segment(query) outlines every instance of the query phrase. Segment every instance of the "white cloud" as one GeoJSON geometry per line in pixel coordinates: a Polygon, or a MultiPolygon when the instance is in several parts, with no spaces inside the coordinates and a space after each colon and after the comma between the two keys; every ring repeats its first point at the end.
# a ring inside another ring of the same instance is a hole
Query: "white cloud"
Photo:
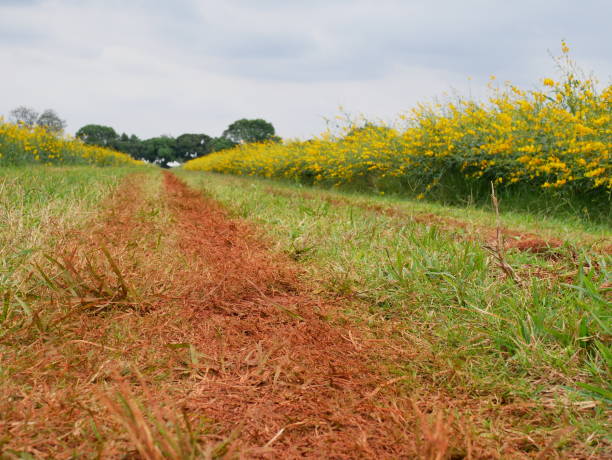
{"type": "Polygon", "coordinates": [[[479,95],[490,73],[528,87],[554,71],[546,49],[558,50],[560,39],[567,38],[577,58],[607,82],[612,70],[608,46],[612,38],[606,19],[612,12],[609,2],[595,0],[578,3],[563,0],[531,2],[484,1],[314,0],[307,2],[282,0],[177,0],[173,1],[65,0],[15,1],[0,0],[0,89],[0,114],[22,103],[40,109],[53,107],[66,119],[72,132],[88,122],[105,124],[142,137],[200,131],[218,136],[229,123],[241,117],[262,117],[272,122],[283,137],[308,136],[324,130],[323,116],[332,117],[340,104],[351,112],[386,119],[453,88],[466,92],[470,76],[473,93],[479,95]]]}

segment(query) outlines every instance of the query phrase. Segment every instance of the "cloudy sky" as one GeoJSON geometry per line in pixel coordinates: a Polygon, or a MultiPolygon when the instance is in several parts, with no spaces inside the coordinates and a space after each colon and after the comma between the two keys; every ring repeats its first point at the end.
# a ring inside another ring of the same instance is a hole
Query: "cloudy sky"
{"type": "Polygon", "coordinates": [[[612,0],[371,0],[0,0],[0,114],[6,114],[17,105],[28,105],[38,109],[53,108],[67,121],[69,133],[88,123],[104,124],[142,137],[198,131],[218,136],[230,122],[240,118],[264,118],[272,122],[282,137],[307,137],[325,130],[324,118],[338,115],[340,105],[345,111],[387,121],[416,104],[452,91],[481,96],[490,75],[530,88],[556,72],[548,51],[558,53],[561,39],[567,40],[578,63],[608,84],[612,77],[612,0]]]}

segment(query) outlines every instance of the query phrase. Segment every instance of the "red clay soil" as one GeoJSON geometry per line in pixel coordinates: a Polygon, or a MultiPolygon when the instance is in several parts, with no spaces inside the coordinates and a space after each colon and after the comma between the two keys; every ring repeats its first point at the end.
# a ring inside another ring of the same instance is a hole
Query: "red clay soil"
{"type": "Polygon", "coordinates": [[[190,287],[189,298],[208,299],[205,304],[199,302],[187,306],[197,311],[196,321],[201,325],[198,348],[203,350],[209,361],[208,372],[189,399],[188,409],[202,411],[222,425],[227,436],[235,430],[235,446],[250,457],[283,458],[315,457],[320,458],[396,458],[417,453],[414,434],[406,432],[400,407],[408,402],[398,401],[395,409],[377,397],[384,383],[380,373],[373,372],[371,357],[349,339],[356,332],[334,329],[323,319],[330,307],[304,290],[297,280],[295,271],[289,263],[271,255],[253,236],[252,231],[243,223],[229,219],[219,205],[187,187],[171,174],[166,174],[165,182],[170,208],[175,212],[182,250],[201,265],[201,270],[184,282],[190,287]]]}

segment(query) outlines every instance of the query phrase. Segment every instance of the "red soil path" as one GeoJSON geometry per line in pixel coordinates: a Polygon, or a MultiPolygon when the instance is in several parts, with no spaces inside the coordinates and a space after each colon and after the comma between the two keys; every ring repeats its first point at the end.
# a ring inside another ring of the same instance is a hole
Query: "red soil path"
{"type": "Polygon", "coordinates": [[[372,372],[372,358],[365,350],[347,338],[360,335],[345,329],[341,332],[322,319],[331,307],[312,295],[299,284],[295,271],[289,263],[274,257],[253,237],[250,229],[243,223],[230,220],[216,203],[189,189],[171,174],[166,174],[165,183],[170,207],[176,214],[181,249],[202,266],[186,283],[189,287],[188,298],[208,299],[206,303],[194,303],[189,307],[197,310],[197,320],[201,325],[198,348],[204,350],[210,363],[207,374],[189,399],[189,409],[202,411],[223,425],[227,433],[236,429],[236,445],[244,455],[272,458],[295,458],[306,456],[323,458],[398,457],[417,452],[413,435],[405,431],[400,401],[396,401],[394,410],[382,390],[384,382],[379,372],[372,372]]]}
{"type": "Polygon", "coordinates": [[[357,329],[345,320],[342,325],[342,303],[320,297],[299,278],[295,262],[269,251],[245,222],[230,218],[217,202],[189,188],[169,172],[165,178],[167,202],[175,217],[179,246],[195,270],[183,279],[185,294],[185,304],[198,328],[193,340],[206,356],[207,368],[204,376],[183,402],[190,412],[203,413],[218,423],[220,439],[231,439],[233,452],[244,458],[322,458],[345,459],[363,458],[482,459],[517,458],[558,458],[552,451],[558,442],[555,437],[527,438],[514,430],[515,424],[540,423],[548,416],[532,403],[520,401],[500,406],[486,395],[474,396],[455,391],[452,396],[432,380],[426,394],[419,394],[401,384],[410,376],[389,375],[385,363],[397,364],[409,360],[435,361],[435,357],[416,349],[400,349],[410,344],[390,338],[374,340],[368,327],[357,329]],[[497,439],[477,434],[487,422],[507,434],[497,439]]]}

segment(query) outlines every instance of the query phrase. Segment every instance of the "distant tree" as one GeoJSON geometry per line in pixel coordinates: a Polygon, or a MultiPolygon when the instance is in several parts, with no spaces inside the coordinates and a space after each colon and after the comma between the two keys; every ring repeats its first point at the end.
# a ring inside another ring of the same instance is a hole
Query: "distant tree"
{"type": "Polygon", "coordinates": [[[22,124],[29,127],[34,127],[39,119],[39,113],[35,110],[29,107],[25,106],[19,106],[9,112],[9,121],[18,124],[22,124]]]}
{"type": "Polygon", "coordinates": [[[181,163],[214,152],[231,148],[235,146],[240,142],[254,142],[266,140],[281,140],[274,135],[274,129],[272,125],[264,120],[244,120],[235,121],[224,133],[222,137],[213,138],[203,133],[185,133],[175,138],[166,135],[143,140],[134,135],[123,133],[119,135],[112,127],[94,124],[89,124],[82,127],[77,131],[76,136],[88,144],[111,148],[126,153],[136,159],[159,165],[165,168],[176,162],[181,163]]]}
{"type": "Polygon", "coordinates": [[[55,111],[51,109],[47,109],[40,114],[35,110],[29,107],[23,106],[19,106],[11,111],[9,114],[9,121],[29,127],[39,126],[56,133],[61,133],[64,129],[66,125],[65,121],[61,119],[55,111]]]}
{"type": "Polygon", "coordinates": [[[109,143],[110,147],[122,152],[126,153],[133,157],[137,159],[141,157],[142,149],[142,141],[138,137],[134,135],[129,136],[125,133],[123,133],[110,144],[109,143]]]}
{"type": "Polygon", "coordinates": [[[82,140],[87,144],[113,148],[115,143],[119,137],[112,127],[94,124],[89,124],[84,126],[77,131],[76,136],[82,140]]]}
{"type": "Polygon", "coordinates": [[[268,140],[273,140],[277,139],[275,135],[275,130],[272,124],[262,119],[240,119],[231,124],[223,133],[223,137],[230,140],[235,143],[245,143],[260,142],[268,140]]]}
{"type": "Polygon", "coordinates": [[[141,156],[140,158],[152,163],[158,164],[165,168],[169,167],[169,164],[177,160],[176,150],[176,141],[174,138],[167,136],[160,136],[143,141],[142,146],[141,156]]]}
{"type": "Polygon", "coordinates": [[[181,135],[176,138],[175,152],[177,161],[186,161],[190,159],[206,155],[211,152],[213,138],[205,134],[190,134],[186,133],[181,135]]]}
{"type": "Polygon", "coordinates": [[[46,109],[38,118],[36,122],[38,126],[44,127],[50,131],[57,133],[61,133],[66,126],[66,122],[60,118],[54,110],[50,109],[46,109]]]}
{"type": "Polygon", "coordinates": [[[127,152],[135,158],[140,158],[143,148],[143,141],[136,136],[137,135],[132,134],[129,138],[129,149],[127,152]]]}
{"type": "Polygon", "coordinates": [[[218,137],[211,140],[211,152],[215,152],[231,148],[237,145],[236,144],[236,143],[229,139],[224,137],[218,137]]]}

